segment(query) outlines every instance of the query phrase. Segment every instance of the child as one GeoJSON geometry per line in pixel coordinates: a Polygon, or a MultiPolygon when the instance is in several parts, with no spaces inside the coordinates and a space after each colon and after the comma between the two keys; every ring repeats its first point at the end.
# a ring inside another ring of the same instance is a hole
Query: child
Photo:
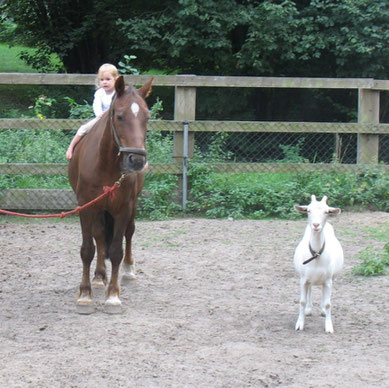
{"type": "Polygon", "coordinates": [[[80,127],[67,149],[66,156],[69,161],[72,157],[74,148],[85,134],[89,132],[94,125],[104,114],[109,108],[115,91],[114,88],[115,82],[119,75],[116,67],[111,64],[103,64],[99,69],[97,74],[96,83],[97,89],[94,95],[93,106],[93,110],[96,117],[80,127]]]}

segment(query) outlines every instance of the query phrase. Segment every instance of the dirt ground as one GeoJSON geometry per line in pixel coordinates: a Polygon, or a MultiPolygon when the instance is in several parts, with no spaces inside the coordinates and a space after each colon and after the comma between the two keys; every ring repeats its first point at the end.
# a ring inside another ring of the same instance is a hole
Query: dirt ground
{"type": "Polygon", "coordinates": [[[298,312],[299,282],[293,267],[293,251],[303,232],[306,220],[292,221],[248,221],[185,219],[156,222],[138,221],[133,245],[137,266],[137,279],[122,287],[123,312],[118,316],[103,313],[103,294],[96,295],[96,312],[90,315],[78,315],[74,309],[81,273],[79,250],[81,239],[78,220],[28,221],[0,216],[0,320],[1,324],[0,363],[0,387],[110,387],[343,387],[389,387],[389,275],[370,278],[353,276],[350,271],[358,263],[357,252],[369,245],[381,249],[386,242],[376,236],[383,224],[388,231],[389,213],[376,212],[371,213],[344,213],[330,219],[345,251],[345,266],[342,275],[335,281],[332,301],[335,334],[324,334],[324,319],[319,313],[320,289],[313,289],[314,314],[307,318],[304,332],[295,332],[294,327],[298,312]]]}

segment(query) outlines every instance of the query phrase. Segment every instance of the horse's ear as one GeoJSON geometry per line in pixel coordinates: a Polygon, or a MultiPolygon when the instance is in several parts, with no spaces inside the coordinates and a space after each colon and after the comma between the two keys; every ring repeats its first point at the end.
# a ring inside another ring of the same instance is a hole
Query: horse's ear
{"type": "Polygon", "coordinates": [[[124,77],[121,75],[116,79],[115,84],[115,89],[117,97],[119,97],[124,93],[125,87],[124,77]]]}
{"type": "Polygon", "coordinates": [[[145,99],[149,96],[152,90],[152,88],[153,76],[152,78],[139,89],[138,88],[138,93],[145,99]]]}

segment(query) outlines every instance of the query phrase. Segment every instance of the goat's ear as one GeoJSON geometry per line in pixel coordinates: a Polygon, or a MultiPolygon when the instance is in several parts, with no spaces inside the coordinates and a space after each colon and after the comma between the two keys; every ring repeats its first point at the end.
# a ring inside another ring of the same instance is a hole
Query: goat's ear
{"type": "Polygon", "coordinates": [[[308,208],[308,206],[295,205],[294,208],[296,210],[300,212],[306,213],[308,208]]]}
{"type": "Polygon", "coordinates": [[[328,213],[331,214],[339,214],[341,213],[341,209],[339,208],[337,208],[329,207],[328,213]]]}

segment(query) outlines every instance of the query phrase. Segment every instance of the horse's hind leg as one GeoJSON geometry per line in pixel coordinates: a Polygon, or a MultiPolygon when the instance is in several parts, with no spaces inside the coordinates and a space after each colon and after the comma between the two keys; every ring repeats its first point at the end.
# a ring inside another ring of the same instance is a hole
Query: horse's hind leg
{"type": "Polygon", "coordinates": [[[76,305],[77,307],[77,312],[81,314],[91,314],[94,310],[93,306],[92,293],[90,279],[90,267],[94,256],[95,250],[92,237],[91,232],[90,222],[85,222],[87,221],[82,219],[84,218],[81,214],[80,216],[82,231],[82,243],[80,253],[83,265],[82,277],[79,290],[79,294],[76,305]]]}
{"type": "Polygon", "coordinates": [[[135,224],[134,220],[131,220],[127,228],[125,233],[126,243],[125,250],[125,254],[121,269],[122,275],[122,281],[132,280],[136,278],[135,271],[135,263],[134,259],[132,255],[132,237],[134,233],[135,229],[135,224]]]}
{"type": "Polygon", "coordinates": [[[123,237],[127,232],[128,223],[122,221],[127,218],[125,214],[123,214],[123,218],[121,220],[115,219],[114,232],[111,244],[109,248],[109,256],[111,261],[112,267],[111,278],[107,290],[106,295],[105,310],[107,313],[114,314],[121,312],[121,302],[119,297],[120,293],[119,276],[119,271],[123,256],[123,237]]]}

